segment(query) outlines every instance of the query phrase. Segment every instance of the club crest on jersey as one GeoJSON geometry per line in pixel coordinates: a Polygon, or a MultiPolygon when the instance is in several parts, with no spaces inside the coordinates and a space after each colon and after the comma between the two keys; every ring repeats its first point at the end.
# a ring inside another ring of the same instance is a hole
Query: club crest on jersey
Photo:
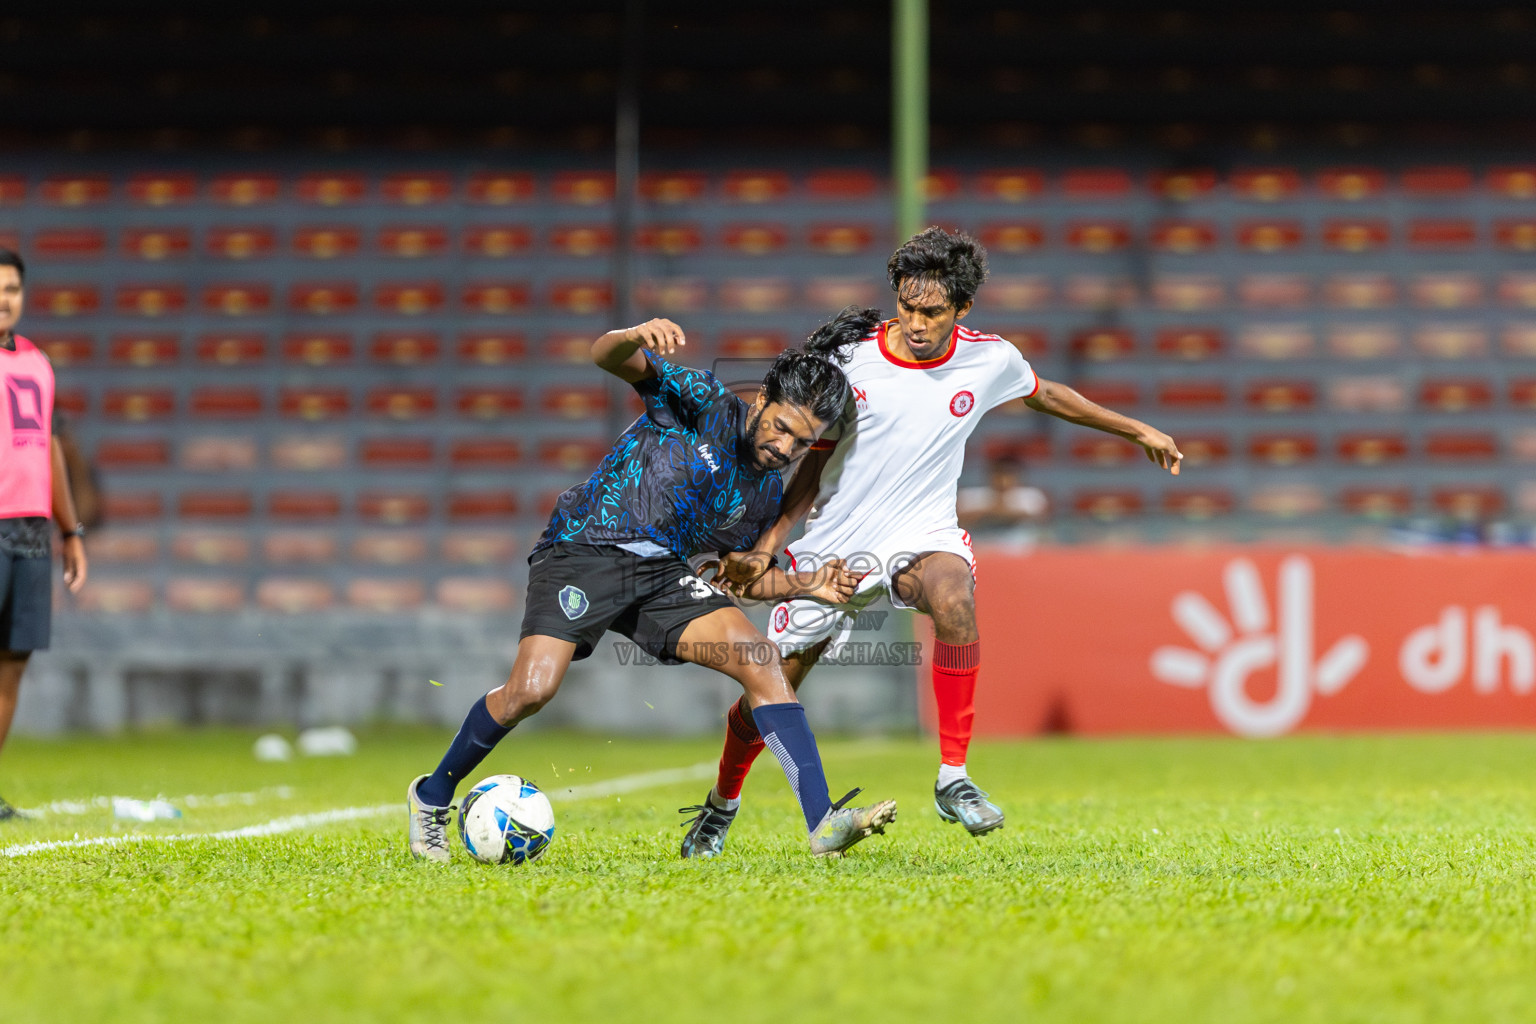
{"type": "Polygon", "coordinates": [[[572,585],[568,585],[559,591],[558,598],[561,612],[569,619],[574,620],[584,615],[589,608],[589,601],[583,590],[572,585]]]}
{"type": "Polygon", "coordinates": [[[974,396],[970,391],[962,390],[953,397],[950,404],[950,412],[957,417],[964,417],[974,408],[975,402],[974,396]]]}
{"type": "Polygon", "coordinates": [[[728,529],[739,523],[743,516],[745,511],[745,503],[736,505],[722,522],[720,528],[723,529],[728,529]]]}
{"type": "Polygon", "coordinates": [[[718,459],[708,444],[700,444],[696,450],[705,463],[709,466],[711,472],[718,472],[721,467],[718,459]]]}

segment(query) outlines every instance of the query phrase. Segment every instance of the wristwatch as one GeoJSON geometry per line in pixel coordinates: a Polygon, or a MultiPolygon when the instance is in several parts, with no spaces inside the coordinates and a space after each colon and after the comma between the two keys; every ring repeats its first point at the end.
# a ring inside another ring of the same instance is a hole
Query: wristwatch
{"type": "Polygon", "coordinates": [[[69,531],[61,531],[61,538],[67,539],[74,537],[83,538],[86,533],[86,526],[82,523],[76,523],[75,527],[69,531]]]}

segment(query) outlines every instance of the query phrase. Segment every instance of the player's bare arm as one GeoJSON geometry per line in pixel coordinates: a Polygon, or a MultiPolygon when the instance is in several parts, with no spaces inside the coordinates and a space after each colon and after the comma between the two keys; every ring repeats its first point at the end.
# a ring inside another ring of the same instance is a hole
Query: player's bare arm
{"type": "Polygon", "coordinates": [[[1175,475],[1179,474],[1182,455],[1171,437],[1147,424],[1096,404],[1068,386],[1041,378],[1036,393],[1024,400],[1029,407],[1072,423],[1114,434],[1141,446],[1151,461],[1175,475]]]}
{"type": "Polygon", "coordinates": [[[55,436],[50,438],[50,454],[52,470],[51,495],[53,518],[63,536],[61,551],[65,583],[71,593],[77,593],[85,583],[87,575],[87,561],[76,510],[70,486],[68,473],[59,439],[55,436]]]}
{"type": "Polygon", "coordinates": [[[832,559],[813,570],[797,571],[771,567],[749,584],[736,585],[720,579],[726,589],[742,597],[774,602],[797,597],[806,597],[836,604],[847,603],[855,593],[861,576],[848,570],[842,559],[832,559]]]}
{"type": "Polygon", "coordinates": [[[671,356],[678,348],[686,345],[686,337],[681,327],[667,319],[657,318],[636,326],[609,331],[594,342],[591,358],[596,365],[631,384],[656,376],[655,372],[641,350],[648,349],[664,356],[671,356]]]}
{"type": "MultiPolygon", "coordinates": [[[[778,519],[760,536],[751,551],[729,553],[722,558],[715,581],[734,588],[743,588],[751,585],[769,572],[773,556],[783,548],[793,527],[809,512],[820,489],[822,473],[831,455],[832,448],[813,448],[804,457],[785,490],[778,519]]],[[[746,593],[746,596],[768,598],[766,594],[746,593]]]]}

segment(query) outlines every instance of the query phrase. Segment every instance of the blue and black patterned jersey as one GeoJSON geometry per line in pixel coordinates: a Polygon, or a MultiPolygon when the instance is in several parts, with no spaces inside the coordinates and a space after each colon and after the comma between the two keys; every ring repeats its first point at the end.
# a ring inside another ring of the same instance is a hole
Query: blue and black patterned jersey
{"type": "Polygon", "coordinates": [[[651,541],[684,559],[701,552],[728,552],[748,549],[779,514],[783,481],[777,470],[759,470],[752,461],[745,436],[750,408],[709,372],[675,365],[644,349],[657,376],[634,384],[646,410],[624,433],[588,480],[562,493],[535,551],[556,543],[615,545],[651,541]]]}

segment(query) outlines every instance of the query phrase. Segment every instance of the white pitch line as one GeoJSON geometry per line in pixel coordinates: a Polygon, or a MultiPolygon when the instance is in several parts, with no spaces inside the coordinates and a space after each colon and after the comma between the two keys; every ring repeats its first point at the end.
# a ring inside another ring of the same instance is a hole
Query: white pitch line
{"type": "MultiPolygon", "coordinates": [[[[158,795],[148,799],[165,801],[175,806],[193,809],[208,807],[220,807],[238,804],[248,806],[270,799],[286,800],[296,795],[296,790],[288,786],[275,786],[256,791],[209,794],[189,794],[173,797],[158,795]]],[[[84,815],[109,809],[115,799],[135,799],[115,796],[96,796],[79,800],[60,800],[35,808],[19,808],[24,815],[38,818],[56,815],[84,815]]]]}
{"type": "MultiPolygon", "coordinates": [[[[356,820],[399,813],[399,803],[381,805],[350,807],[275,819],[262,823],[224,831],[197,833],[144,833],[65,840],[41,841],[0,848],[0,856],[11,858],[52,850],[102,846],[109,847],[150,842],[180,842],[204,839],[229,840],[264,837],[342,821],[356,820]]],[[[712,762],[702,762],[688,767],[634,774],[594,783],[566,787],[551,794],[555,799],[575,801],[602,798],[678,782],[695,780],[712,776],[718,767],[712,762]]]]}

